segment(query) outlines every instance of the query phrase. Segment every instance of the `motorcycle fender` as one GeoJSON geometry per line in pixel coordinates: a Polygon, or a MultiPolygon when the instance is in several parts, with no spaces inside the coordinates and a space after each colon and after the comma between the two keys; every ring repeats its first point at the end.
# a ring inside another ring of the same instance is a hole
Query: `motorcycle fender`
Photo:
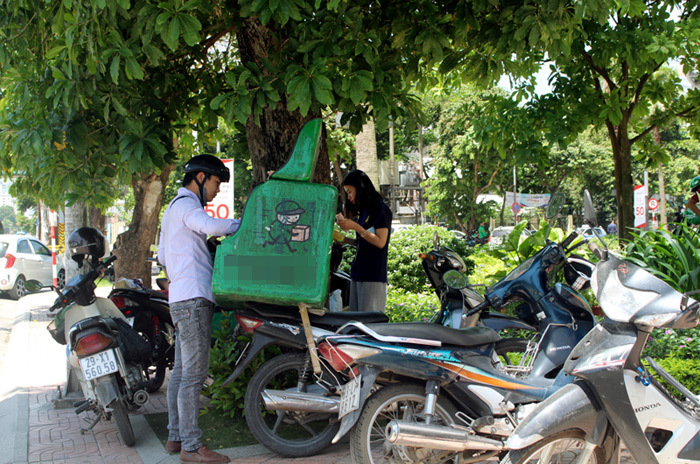
{"type": "Polygon", "coordinates": [[[332,442],[334,444],[338,442],[355,424],[359,418],[363,409],[364,403],[370,394],[373,386],[377,377],[381,371],[380,369],[369,367],[363,365],[359,367],[359,372],[362,377],[362,384],[360,390],[359,408],[349,413],[342,418],[340,427],[332,442]]]}
{"type": "Polygon", "coordinates": [[[607,418],[603,412],[597,409],[582,387],[576,382],[563,387],[538,405],[517,427],[508,439],[506,444],[509,449],[521,449],[531,445],[544,438],[569,429],[581,429],[586,435],[588,440],[597,444],[602,444],[608,423],[607,418]]]}
{"type": "Polygon", "coordinates": [[[248,347],[244,357],[238,361],[233,372],[229,376],[221,386],[224,387],[241,375],[248,366],[264,348],[274,343],[276,339],[256,332],[252,341],[248,347]]]}
{"type": "Polygon", "coordinates": [[[93,381],[95,394],[98,402],[104,410],[114,401],[120,398],[118,383],[117,384],[116,374],[113,374],[101,377],[93,381]]]}

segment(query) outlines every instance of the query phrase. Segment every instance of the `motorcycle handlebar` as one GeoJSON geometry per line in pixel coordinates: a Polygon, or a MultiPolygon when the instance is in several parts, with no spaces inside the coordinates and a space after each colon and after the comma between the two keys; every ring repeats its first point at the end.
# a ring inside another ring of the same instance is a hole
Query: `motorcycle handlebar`
{"type": "Polygon", "coordinates": [[[491,304],[487,298],[486,300],[465,313],[462,317],[467,318],[483,310],[488,308],[491,304]]]}
{"type": "Polygon", "coordinates": [[[574,231],[561,242],[560,245],[562,249],[566,250],[568,247],[578,235],[575,231],[574,231]]]}
{"type": "Polygon", "coordinates": [[[111,265],[118,258],[114,255],[112,255],[107,259],[101,263],[94,269],[87,273],[84,278],[75,286],[67,289],[63,292],[59,292],[59,296],[49,310],[51,313],[63,307],[75,300],[76,297],[88,283],[92,284],[111,265]]]}

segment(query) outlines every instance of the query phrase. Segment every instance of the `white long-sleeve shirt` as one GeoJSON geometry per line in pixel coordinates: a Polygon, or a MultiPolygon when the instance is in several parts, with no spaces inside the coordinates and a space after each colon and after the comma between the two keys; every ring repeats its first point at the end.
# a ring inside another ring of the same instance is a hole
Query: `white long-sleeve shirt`
{"type": "Polygon", "coordinates": [[[195,193],[183,187],[178,190],[178,194],[168,207],[162,219],[158,255],[158,260],[165,268],[170,281],[169,292],[169,303],[201,297],[215,303],[215,299],[212,290],[213,261],[206,244],[207,236],[220,236],[233,234],[240,227],[240,220],[211,218],[205,211],[195,193]]]}

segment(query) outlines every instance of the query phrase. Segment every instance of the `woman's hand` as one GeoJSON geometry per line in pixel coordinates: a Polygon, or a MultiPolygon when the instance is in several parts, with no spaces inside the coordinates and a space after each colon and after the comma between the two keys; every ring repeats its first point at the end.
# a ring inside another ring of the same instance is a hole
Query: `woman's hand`
{"type": "Polygon", "coordinates": [[[338,225],[342,230],[346,232],[350,230],[354,230],[357,231],[359,226],[356,222],[345,218],[342,213],[336,214],[336,221],[338,225]]]}

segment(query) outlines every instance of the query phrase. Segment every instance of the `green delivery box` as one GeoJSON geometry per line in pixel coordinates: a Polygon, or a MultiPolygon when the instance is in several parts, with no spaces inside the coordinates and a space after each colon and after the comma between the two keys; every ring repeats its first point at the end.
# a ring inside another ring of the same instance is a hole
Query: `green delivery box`
{"type": "Polygon", "coordinates": [[[317,157],[322,121],[317,119],[306,124],[300,134],[290,160],[266,182],[256,187],[251,193],[244,209],[240,228],[234,235],[222,241],[217,250],[214,268],[213,288],[218,304],[224,307],[236,307],[246,300],[281,305],[297,305],[301,303],[317,307],[322,307],[327,297],[334,217],[337,205],[337,190],[329,185],[311,183],[317,157]]]}

